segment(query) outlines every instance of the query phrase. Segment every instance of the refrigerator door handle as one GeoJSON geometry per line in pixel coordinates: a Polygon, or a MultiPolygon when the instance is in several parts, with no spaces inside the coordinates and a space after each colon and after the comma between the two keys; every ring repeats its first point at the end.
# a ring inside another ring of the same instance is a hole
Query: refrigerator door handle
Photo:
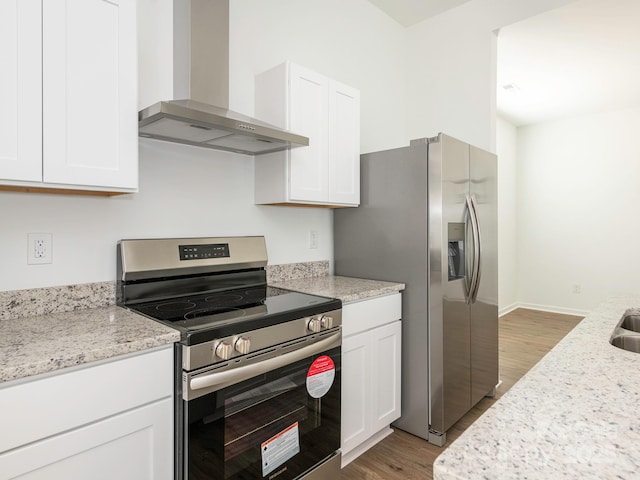
{"type": "Polygon", "coordinates": [[[471,197],[468,193],[466,196],[466,206],[468,211],[473,240],[473,262],[470,271],[470,278],[468,286],[468,292],[466,296],[466,304],[473,303],[473,295],[476,289],[480,251],[479,250],[479,239],[478,237],[479,231],[477,223],[477,217],[474,205],[471,197]]]}
{"type": "Polygon", "coordinates": [[[472,208],[469,195],[466,195],[465,200],[465,215],[464,213],[465,230],[465,292],[464,290],[466,304],[469,304],[471,300],[471,288],[473,280],[473,275],[475,262],[472,257],[472,251],[470,247],[473,241],[471,237],[475,233],[469,233],[475,231],[471,224],[472,214],[472,208]]]}
{"type": "Polygon", "coordinates": [[[475,195],[470,195],[471,203],[473,207],[473,214],[475,217],[475,221],[476,235],[475,239],[477,242],[477,252],[474,249],[474,253],[478,253],[474,257],[476,265],[475,280],[475,287],[470,293],[471,299],[471,303],[475,303],[478,294],[482,272],[482,241],[480,227],[480,220],[479,220],[477,203],[475,195]]]}

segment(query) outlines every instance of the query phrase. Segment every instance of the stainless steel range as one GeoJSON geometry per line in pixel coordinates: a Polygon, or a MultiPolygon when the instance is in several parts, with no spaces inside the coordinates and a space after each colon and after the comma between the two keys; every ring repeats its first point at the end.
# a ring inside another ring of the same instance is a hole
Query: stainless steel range
{"type": "Polygon", "coordinates": [[[175,411],[176,479],[275,479],[336,480],[340,474],[340,452],[341,300],[289,291],[268,286],[266,280],[267,255],[264,237],[121,240],[117,248],[117,304],[181,331],[181,343],[176,345],[176,407],[175,411]]]}

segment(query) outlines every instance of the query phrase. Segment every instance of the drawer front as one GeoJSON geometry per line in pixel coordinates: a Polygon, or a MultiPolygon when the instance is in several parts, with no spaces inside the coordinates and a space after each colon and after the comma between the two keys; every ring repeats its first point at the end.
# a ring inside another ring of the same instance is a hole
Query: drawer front
{"type": "Polygon", "coordinates": [[[85,426],[21,447],[0,455],[0,477],[25,480],[79,479],[104,480],[138,480],[142,479],[169,480],[173,478],[173,402],[167,398],[85,426]]]}
{"type": "Polygon", "coordinates": [[[80,369],[74,369],[66,373],[62,369],[60,374],[0,388],[0,424],[5,435],[0,435],[0,452],[81,426],[138,406],[173,395],[173,345],[158,350],[80,369]]]}
{"type": "Polygon", "coordinates": [[[375,328],[392,322],[401,319],[401,293],[394,294],[377,297],[343,305],[343,337],[375,328]]]}

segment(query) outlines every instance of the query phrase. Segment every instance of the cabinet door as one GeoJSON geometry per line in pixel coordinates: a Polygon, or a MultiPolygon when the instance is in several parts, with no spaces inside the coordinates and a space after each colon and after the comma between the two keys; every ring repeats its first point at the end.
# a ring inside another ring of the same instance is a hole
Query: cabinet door
{"type": "Polygon", "coordinates": [[[344,455],[369,437],[371,433],[370,427],[371,395],[369,376],[371,369],[369,358],[370,347],[368,332],[352,335],[343,339],[342,350],[342,386],[341,439],[341,449],[344,455]]]}
{"type": "Polygon", "coordinates": [[[3,478],[13,478],[18,476],[25,480],[77,479],[112,480],[137,480],[142,479],[169,480],[173,478],[173,405],[170,398],[58,435],[0,455],[0,469],[3,478]]]}
{"type": "Polygon", "coordinates": [[[290,150],[289,173],[289,184],[290,200],[327,202],[328,195],[328,78],[291,63],[290,70],[290,96],[289,100],[290,120],[289,129],[301,135],[307,136],[310,140],[308,147],[297,148],[290,150]]]}
{"type": "Polygon", "coordinates": [[[372,403],[371,413],[372,431],[377,431],[387,426],[400,417],[401,411],[400,379],[401,371],[401,321],[396,321],[390,324],[377,328],[369,332],[370,336],[372,357],[371,368],[373,370],[371,391],[372,403]]]}
{"type": "Polygon", "coordinates": [[[329,85],[329,200],[333,203],[358,205],[360,201],[360,96],[359,91],[335,81],[331,81],[329,85]]]}
{"type": "Polygon", "coordinates": [[[136,99],[137,73],[136,0],[48,0],[43,3],[43,113],[44,171],[44,182],[105,187],[137,188],[137,103],[136,99]]]}
{"type": "Polygon", "coordinates": [[[42,122],[41,117],[42,83],[41,50],[42,46],[41,27],[41,0],[1,0],[0,5],[0,64],[2,68],[0,75],[0,178],[12,180],[42,181],[42,122]]]}

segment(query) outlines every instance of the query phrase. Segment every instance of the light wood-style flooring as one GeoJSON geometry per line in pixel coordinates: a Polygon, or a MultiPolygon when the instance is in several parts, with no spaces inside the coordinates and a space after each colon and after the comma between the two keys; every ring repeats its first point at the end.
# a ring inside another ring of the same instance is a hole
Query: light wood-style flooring
{"type": "Polygon", "coordinates": [[[342,470],[341,480],[394,480],[433,479],[433,463],[437,456],[504,393],[510,388],[572,329],[583,317],[563,315],[524,309],[518,309],[500,318],[499,323],[499,366],[502,383],[497,390],[496,398],[484,398],[447,432],[447,443],[444,448],[434,446],[422,439],[397,429],[391,435],[359,457],[342,470]]]}

